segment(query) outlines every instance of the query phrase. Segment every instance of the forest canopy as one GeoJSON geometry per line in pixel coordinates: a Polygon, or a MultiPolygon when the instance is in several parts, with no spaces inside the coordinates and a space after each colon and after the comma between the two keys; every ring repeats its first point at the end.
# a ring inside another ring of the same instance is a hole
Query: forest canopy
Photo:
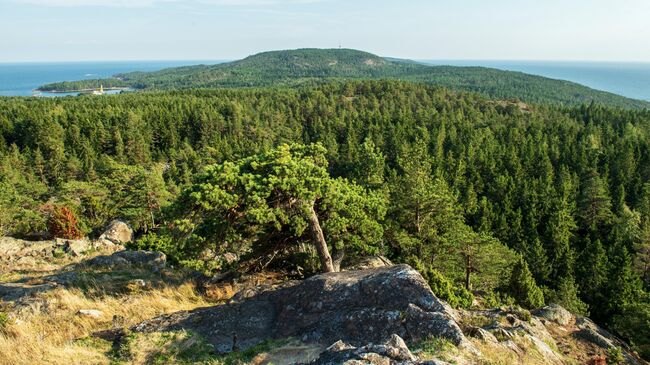
{"type": "MultiPolygon", "coordinates": [[[[294,249],[281,251],[298,267],[319,269],[317,256],[306,246],[304,209],[275,211],[272,204],[290,190],[331,205],[315,207],[330,252],[375,252],[418,267],[430,283],[461,305],[468,302],[468,289],[509,294],[522,305],[532,307],[552,301],[590,316],[633,342],[638,350],[648,352],[648,327],[650,299],[650,112],[590,104],[568,107],[491,100],[475,94],[459,93],[424,84],[393,81],[332,82],[312,88],[190,90],[48,99],[0,98],[0,229],[3,234],[25,237],[47,230],[53,212],[73,212],[81,234],[95,235],[109,220],[118,217],[128,220],[142,237],[136,245],[165,250],[173,261],[210,270],[199,262],[214,262],[219,250],[204,250],[202,243],[252,244],[258,248],[278,240],[264,240],[278,225],[289,225],[294,249]],[[247,209],[255,204],[239,199],[246,221],[234,220],[235,225],[253,221],[254,231],[228,231],[228,239],[200,235],[184,241],[180,224],[186,219],[199,228],[221,223],[228,206],[205,205],[199,194],[207,185],[221,187],[232,178],[238,182],[224,191],[232,198],[249,189],[259,195],[262,211],[247,209]],[[309,167],[309,174],[286,168],[285,175],[274,174],[284,160],[309,167]],[[279,189],[262,177],[297,178],[279,189]],[[303,191],[304,179],[311,177],[319,183],[303,191]],[[339,219],[350,216],[349,227],[339,219]],[[360,232],[347,228],[366,227],[360,232]]],[[[238,252],[241,264],[257,249],[238,252]]]]}

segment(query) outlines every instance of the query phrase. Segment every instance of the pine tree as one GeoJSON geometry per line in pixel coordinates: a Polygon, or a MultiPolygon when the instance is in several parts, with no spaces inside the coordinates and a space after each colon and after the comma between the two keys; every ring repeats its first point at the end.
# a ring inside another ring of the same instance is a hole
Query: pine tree
{"type": "Polygon", "coordinates": [[[119,129],[115,128],[113,137],[114,143],[114,154],[116,161],[120,162],[124,162],[125,160],[125,149],[124,142],[120,133],[119,129]]]}
{"type": "Polygon", "coordinates": [[[539,238],[536,238],[531,244],[527,245],[526,250],[525,258],[530,267],[536,282],[541,283],[547,283],[551,271],[551,267],[548,262],[546,250],[544,248],[539,238]]]}
{"type": "Polygon", "coordinates": [[[38,148],[34,151],[33,160],[33,164],[36,175],[37,175],[42,183],[46,183],[46,177],[45,170],[46,172],[45,162],[44,158],[39,148],[38,148]]]}
{"type": "Polygon", "coordinates": [[[544,305],[544,296],[542,290],[537,285],[529,269],[528,265],[522,257],[513,267],[510,278],[508,288],[508,292],[516,301],[520,305],[525,308],[531,309],[540,307],[544,305]]]}
{"type": "Polygon", "coordinates": [[[549,290],[549,294],[547,298],[547,303],[554,303],[560,305],[572,313],[585,316],[589,315],[588,309],[588,305],[580,299],[580,292],[573,276],[568,276],[561,279],[557,288],[557,290],[549,290]]]}
{"type": "Polygon", "coordinates": [[[607,186],[595,169],[591,169],[585,176],[581,184],[581,190],[578,203],[578,213],[581,220],[581,228],[588,232],[598,231],[603,225],[607,225],[611,222],[613,215],[611,209],[611,200],[607,190],[607,186]]]}
{"type": "Polygon", "coordinates": [[[604,318],[608,318],[613,315],[622,313],[625,307],[637,302],[642,298],[643,294],[642,285],[641,281],[632,269],[630,256],[626,247],[622,243],[617,243],[609,252],[609,261],[608,280],[604,288],[605,294],[608,299],[606,303],[602,303],[602,312],[598,313],[598,317],[604,318]]]}
{"type": "Polygon", "coordinates": [[[603,299],[603,291],[608,279],[608,261],[606,252],[599,240],[592,241],[588,240],[585,248],[581,254],[579,260],[577,267],[577,273],[576,277],[579,285],[582,290],[582,299],[587,303],[591,305],[595,303],[602,303],[603,299]]]}
{"type": "Polygon", "coordinates": [[[203,249],[228,250],[238,252],[253,250],[249,255],[261,255],[286,249],[288,245],[309,241],[314,245],[321,262],[321,269],[326,272],[337,271],[338,267],[332,257],[329,246],[350,253],[366,252],[376,254],[383,234],[382,226],[377,222],[385,213],[385,198],[348,181],[330,177],[327,171],[326,150],[320,145],[293,145],[280,145],[272,150],[235,161],[210,166],[181,195],[172,206],[181,246],[189,247],[194,255],[200,255],[203,249]]]}
{"type": "Polygon", "coordinates": [[[634,246],[634,251],[635,253],[633,262],[634,264],[634,268],[643,281],[646,290],[650,292],[650,220],[646,220],[642,225],[640,230],[639,241],[634,246]]]}
{"type": "Polygon", "coordinates": [[[354,171],[353,175],[355,180],[361,185],[370,189],[379,189],[384,185],[385,162],[385,158],[383,154],[375,145],[371,139],[366,139],[364,143],[361,147],[360,156],[358,166],[354,171]]]}

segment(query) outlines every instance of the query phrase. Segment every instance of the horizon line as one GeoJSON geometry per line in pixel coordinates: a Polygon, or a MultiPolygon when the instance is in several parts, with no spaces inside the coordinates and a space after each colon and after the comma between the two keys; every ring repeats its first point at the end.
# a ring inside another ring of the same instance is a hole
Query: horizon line
{"type": "MultiPolygon", "coordinates": [[[[644,64],[650,64],[650,60],[626,60],[582,59],[546,59],[542,58],[538,59],[526,58],[410,58],[394,56],[378,56],[389,59],[397,59],[424,62],[446,62],[450,61],[455,62],[556,62],[579,63],[613,63],[644,64]]],[[[132,62],[198,62],[193,65],[198,65],[202,62],[215,62],[222,63],[240,60],[248,56],[238,58],[214,58],[174,59],[170,58],[132,59],[94,59],[72,60],[16,60],[4,61],[0,60],[0,65],[17,64],[30,64],[83,63],[96,63],[103,62],[107,63],[132,62]]]]}

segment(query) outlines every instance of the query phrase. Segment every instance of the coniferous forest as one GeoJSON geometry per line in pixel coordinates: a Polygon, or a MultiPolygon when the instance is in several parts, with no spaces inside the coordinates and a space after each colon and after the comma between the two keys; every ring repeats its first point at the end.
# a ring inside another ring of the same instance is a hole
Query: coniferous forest
{"type": "Polygon", "coordinates": [[[197,88],[239,88],[262,87],[291,88],[317,85],[333,81],[350,80],[397,80],[427,83],[445,87],[456,91],[473,92],[497,99],[518,99],[526,102],[558,104],[576,106],[593,101],[601,104],[631,109],[646,109],[650,107],[650,102],[632,99],[611,93],[594,89],[572,82],[547,78],[523,73],[479,67],[432,66],[410,60],[385,58],[366,52],[350,49],[297,49],[265,52],[253,55],[240,60],[213,65],[201,65],[170,68],[152,72],[134,72],[114,75],[110,78],[59,82],[40,86],[40,91],[70,91],[95,89],[101,87],[131,88],[135,90],[163,90],[197,88]]]}
{"type": "Polygon", "coordinates": [[[75,216],[78,235],[96,236],[108,220],[119,216],[132,224],[138,235],[135,247],[161,250],[176,264],[208,272],[231,264],[250,271],[274,264],[316,273],[319,269],[318,256],[303,245],[309,240],[310,224],[295,201],[310,201],[308,208],[318,213],[335,264],[361,254],[380,254],[418,268],[437,294],[455,307],[469,306],[475,292],[497,304],[514,303],[530,308],[557,302],[573,312],[587,315],[629,341],[647,358],[650,352],[650,111],[608,107],[593,103],[574,107],[492,100],[480,95],[401,81],[352,81],[326,83],[316,87],[163,91],[94,97],[36,98],[0,98],[0,234],[21,237],[47,235],[52,212],[68,211],[75,216]],[[224,253],[237,254],[237,262],[221,262],[224,253]]]}

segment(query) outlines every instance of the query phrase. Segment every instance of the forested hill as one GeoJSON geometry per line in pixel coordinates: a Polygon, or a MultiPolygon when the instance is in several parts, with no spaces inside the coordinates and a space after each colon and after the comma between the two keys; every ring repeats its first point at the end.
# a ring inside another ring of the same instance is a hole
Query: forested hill
{"type": "Polygon", "coordinates": [[[592,89],[575,83],[515,72],[479,67],[429,66],[406,60],[388,59],[364,52],[349,49],[301,49],[297,50],[275,51],[257,54],[238,61],[223,64],[190,66],[166,69],[155,72],[138,72],[119,74],[112,78],[100,80],[87,80],[55,83],[42,86],[41,91],[71,91],[98,88],[102,83],[104,87],[129,87],[141,90],[182,89],[187,88],[255,87],[276,86],[292,87],[314,85],[336,79],[396,79],[436,84],[453,90],[477,92],[497,99],[519,99],[526,102],[572,105],[588,104],[592,102],[605,105],[633,109],[650,108],[650,103],[592,89]]]}

